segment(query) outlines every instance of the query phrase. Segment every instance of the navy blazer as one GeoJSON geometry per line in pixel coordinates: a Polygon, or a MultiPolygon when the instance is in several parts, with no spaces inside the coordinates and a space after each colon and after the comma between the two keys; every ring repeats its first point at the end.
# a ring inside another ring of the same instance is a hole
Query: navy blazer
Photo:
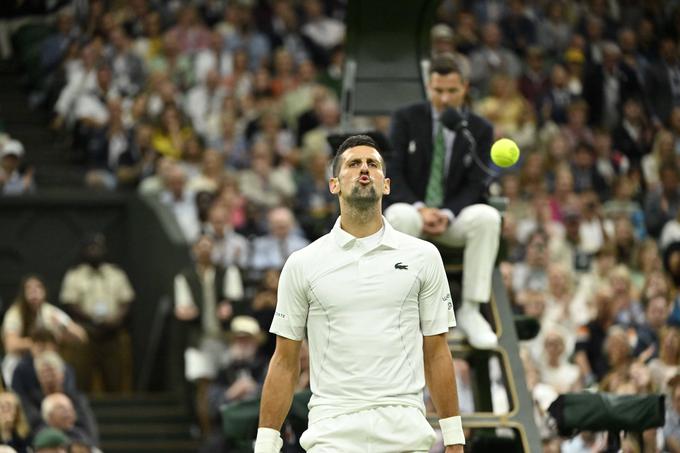
{"type": "MultiPolygon", "coordinates": [[[[407,106],[396,111],[392,118],[389,136],[391,151],[387,164],[387,175],[391,180],[391,194],[385,198],[386,205],[401,202],[412,204],[419,201],[424,201],[428,184],[433,150],[432,106],[428,101],[407,106]]],[[[489,177],[476,161],[472,153],[472,145],[464,134],[457,132],[454,142],[447,176],[445,180],[443,208],[449,209],[456,215],[467,206],[485,201],[485,194],[489,177]]],[[[476,141],[476,156],[485,166],[490,167],[490,152],[493,136],[493,128],[490,122],[471,112],[467,118],[469,130],[476,141]]]]}

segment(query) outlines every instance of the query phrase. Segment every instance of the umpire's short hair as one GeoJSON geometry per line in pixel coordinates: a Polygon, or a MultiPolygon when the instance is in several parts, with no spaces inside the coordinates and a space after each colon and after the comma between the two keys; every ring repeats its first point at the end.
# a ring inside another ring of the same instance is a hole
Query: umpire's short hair
{"type": "Polygon", "coordinates": [[[343,142],[339,147],[333,159],[331,167],[332,167],[332,173],[333,177],[338,177],[342,163],[342,154],[347,150],[359,146],[367,146],[375,149],[380,155],[381,162],[384,174],[386,171],[386,165],[381,150],[374,139],[367,135],[360,134],[362,135],[354,135],[347,138],[343,142]]]}
{"type": "Polygon", "coordinates": [[[455,55],[448,53],[441,53],[434,56],[431,61],[429,72],[430,76],[435,73],[442,75],[457,74],[461,76],[461,78],[465,78],[460,67],[457,62],[455,55]]]}

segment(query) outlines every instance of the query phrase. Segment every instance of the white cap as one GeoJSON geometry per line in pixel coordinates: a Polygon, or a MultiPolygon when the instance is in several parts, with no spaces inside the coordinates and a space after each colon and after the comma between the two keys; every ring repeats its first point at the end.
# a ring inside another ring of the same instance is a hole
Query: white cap
{"type": "Polygon", "coordinates": [[[248,316],[243,315],[234,317],[230,325],[231,329],[230,334],[234,336],[242,336],[244,335],[253,337],[260,342],[265,339],[260,328],[259,324],[255,318],[248,316]]]}
{"type": "Polygon", "coordinates": [[[10,155],[14,155],[19,158],[23,157],[24,152],[24,148],[20,141],[13,139],[9,139],[0,149],[0,157],[4,157],[10,155]]]}

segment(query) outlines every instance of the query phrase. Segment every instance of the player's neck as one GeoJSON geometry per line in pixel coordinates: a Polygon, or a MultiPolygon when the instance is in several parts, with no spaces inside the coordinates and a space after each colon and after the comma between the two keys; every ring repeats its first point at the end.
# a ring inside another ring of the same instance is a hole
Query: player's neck
{"type": "Polygon", "coordinates": [[[383,226],[380,206],[376,205],[375,207],[368,210],[360,210],[346,206],[341,211],[341,220],[340,225],[343,230],[355,237],[360,238],[369,236],[380,230],[383,226]]]}

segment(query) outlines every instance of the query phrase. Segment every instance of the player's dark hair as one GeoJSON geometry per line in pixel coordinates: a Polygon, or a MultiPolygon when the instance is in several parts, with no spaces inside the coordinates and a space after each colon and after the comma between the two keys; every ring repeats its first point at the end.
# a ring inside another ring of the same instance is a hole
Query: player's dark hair
{"type": "Polygon", "coordinates": [[[342,144],[339,147],[332,162],[332,171],[333,177],[338,177],[342,163],[342,154],[348,149],[360,146],[367,146],[375,149],[380,155],[382,168],[384,174],[386,171],[386,165],[380,149],[375,141],[369,135],[353,135],[344,140],[342,144]]]}

